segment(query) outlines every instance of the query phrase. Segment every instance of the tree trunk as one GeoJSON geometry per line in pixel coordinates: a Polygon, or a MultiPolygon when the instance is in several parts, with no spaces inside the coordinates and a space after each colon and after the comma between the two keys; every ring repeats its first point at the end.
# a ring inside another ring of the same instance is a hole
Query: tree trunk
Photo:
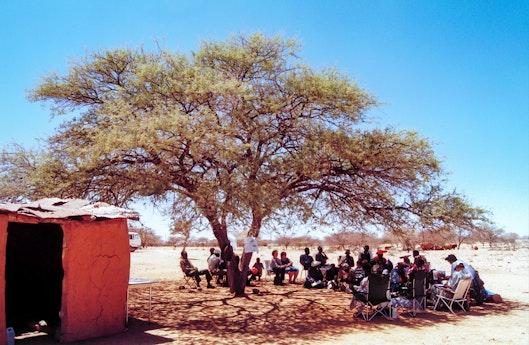
{"type": "MultiPolygon", "coordinates": [[[[242,263],[240,257],[234,253],[234,252],[227,235],[227,228],[225,224],[218,221],[215,215],[211,214],[207,219],[208,219],[221,249],[221,257],[226,262],[227,272],[227,279],[230,291],[236,297],[241,297],[246,296],[245,290],[247,282],[247,275],[252,256],[252,253],[245,253],[243,248],[242,259],[242,263]]],[[[257,217],[254,215],[251,226],[247,236],[254,237],[258,237],[262,221],[262,217],[257,217]]]]}

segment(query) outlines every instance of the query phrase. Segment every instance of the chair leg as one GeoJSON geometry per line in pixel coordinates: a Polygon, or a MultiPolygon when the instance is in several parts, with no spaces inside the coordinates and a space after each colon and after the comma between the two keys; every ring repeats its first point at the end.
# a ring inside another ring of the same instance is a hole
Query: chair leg
{"type": "Polygon", "coordinates": [[[195,277],[191,276],[188,276],[184,275],[184,285],[190,288],[191,289],[198,289],[199,287],[196,281],[195,277]]]}

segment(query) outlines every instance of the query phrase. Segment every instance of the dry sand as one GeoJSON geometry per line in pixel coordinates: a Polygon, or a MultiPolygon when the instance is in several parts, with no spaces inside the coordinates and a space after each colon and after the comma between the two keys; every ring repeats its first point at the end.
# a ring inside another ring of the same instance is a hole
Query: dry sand
{"type": "MultiPolygon", "coordinates": [[[[473,306],[468,314],[461,311],[454,315],[445,310],[439,311],[428,310],[413,318],[402,312],[397,319],[389,321],[379,316],[368,322],[353,317],[349,309],[350,294],[325,290],[308,290],[299,285],[275,286],[270,281],[262,281],[255,284],[262,294],[250,294],[245,298],[232,298],[227,288],[205,289],[201,291],[177,288],[182,285],[182,274],[178,265],[180,248],[147,248],[131,253],[131,276],[159,280],[152,288],[152,320],[148,323],[148,289],[135,289],[130,291],[129,314],[129,327],[126,332],[108,337],[74,343],[79,345],[134,344],[186,344],[190,345],[207,344],[223,345],[232,344],[312,344],[396,344],[529,344],[529,249],[527,245],[515,251],[465,248],[451,251],[428,251],[424,253],[433,268],[449,270],[449,265],[444,259],[450,252],[473,265],[479,272],[487,288],[501,295],[504,303],[486,303],[481,306],[473,306]]],[[[206,268],[207,248],[188,248],[189,256],[194,264],[200,268],[206,268]]],[[[405,252],[393,248],[386,254],[395,264],[405,252]]],[[[296,263],[302,250],[288,249],[289,257],[296,263]]],[[[270,257],[271,249],[264,248],[257,256],[264,260],[270,257]]],[[[331,262],[335,262],[342,252],[328,252],[331,262]]],[[[23,344],[43,343],[43,339],[36,339],[23,344]]]]}

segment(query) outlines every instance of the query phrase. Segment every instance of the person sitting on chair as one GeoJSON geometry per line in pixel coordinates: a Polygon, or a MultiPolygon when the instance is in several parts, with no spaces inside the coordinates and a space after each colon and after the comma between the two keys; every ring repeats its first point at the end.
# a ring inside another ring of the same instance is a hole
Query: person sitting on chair
{"type": "Polygon", "coordinates": [[[355,276],[353,272],[347,263],[343,263],[339,269],[338,278],[339,290],[344,291],[350,292],[352,291],[352,287],[355,281],[355,276]]]}
{"type": "Polygon", "coordinates": [[[285,266],[285,270],[288,274],[289,278],[289,283],[293,284],[296,283],[297,275],[298,277],[299,270],[297,267],[293,266],[293,262],[289,259],[288,258],[286,252],[281,252],[280,256],[281,258],[281,264],[285,266]]]}
{"type": "Polygon", "coordinates": [[[429,272],[430,271],[430,267],[428,262],[426,258],[423,254],[420,254],[418,250],[413,250],[412,254],[413,254],[414,259],[414,263],[415,265],[420,258],[423,262],[423,266],[425,271],[429,272]]]}
{"type": "Polygon", "coordinates": [[[382,267],[382,269],[386,269],[390,272],[393,268],[393,263],[388,259],[383,256],[386,251],[380,249],[376,252],[376,256],[372,259],[371,264],[372,266],[376,264],[382,267]]]}
{"type": "Polygon", "coordinates": [[[306,288],[322,288],[324,287],[323,280],[323,275],[319,267],[322,264],[318,261],[312,261],[311,266],[308,271],[306,280],[304,284],[305,289],[306,288]]]}
{"type": "Polygon", "coordinates": [[[212,276],[208,269],[200,270],[196,267],[191,264],[188,258],[188,253],[182,249],[180,262],[180,266],[183,272],[187,276],[193,276],[196,281],[197,287],[200,288],[200,282],[201,280],[200,275],[205,275],[207,282],[207,288],[216,288],[211,284],[212,276]]]}
{"type": "Polygon", "coordinates": [[[443,288],[448,288],[454,291],[456,290],[458,285],[461,280],[466,279],[470,279],[471,277],[470,273],[465,270],[465,265],[462,263],[458,263],[455,267],[454,273],[452,274],[447,283],[443,284],[434,284],[432,291],[432,299],[435,303],[439,294],[446,295],[451,293],[442,289],[443,288]]]}
{"type": "Polygon", "coordinates": [[[221,254],[220,249],[210,248],[210,255],[207,260],[209,270],[211,274],[217,276],[217,284],[222,284],[223,278],[227,276],[226,266],[224,262],[219,255],[221,254]]]}
{"type": "Polygon", "coordinates": [[[415,272],[420,271],[424,271],[428,272],[428,268],[424,260],[420,257],[418,257],[415,261],[411,268],[408,271],[408,276],[410,281],[412,281],[414,278],[415,272]]]}
{"type": "Polygon", "coordinates": [[[371,269],[371,274],[365,276],[362,280],[359,285],[354,285],[352,292],[353,296],[350,305],[350,309],[354,309],[357,305],[358,302],[365,303],[367,300],[367,295],[369,291],[369,275],[382,275],[382,267],[376,263],[375,265],[371,266],[370,271],[371,269]]]}
{"type": "Polygon", "coordinates": [[[331,289],[336,290],[338,287],[338,277],[339,271],[340,269],[334,264],[330,264],[329,268],[325,273],[325,280],[328,288],[331,289]]]}
{"type": "Polygon", "coordinates": [[[278,251],[273,249],[272,254],[272,259],[270,262],[270,267],[274,272],[276,275],[274,279],[274,285],[284,285],[283,281],[285,277],[285,269],[286,265],[281,264],[281,260],[278,256],[278,251]]]}

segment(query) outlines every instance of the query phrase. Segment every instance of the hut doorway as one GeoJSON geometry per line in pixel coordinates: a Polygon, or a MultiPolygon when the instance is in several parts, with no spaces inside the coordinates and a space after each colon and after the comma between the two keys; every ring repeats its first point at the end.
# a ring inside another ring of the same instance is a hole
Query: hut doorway
{"type": "Polygon", "coordinates": [[[6,260],[5,278],[6,282],[5,302],[6,308],[6,327],[14,327],[16,334],[39,330],[39,321],[43,332],[51,333],[60,327],[60,320],[59,313],[61,309],[62,283],[64,273],[62,265],[63,232],[61,226],[57,224],[47,223],[31,224],[10,222],[7,229],[6,260]]]}

